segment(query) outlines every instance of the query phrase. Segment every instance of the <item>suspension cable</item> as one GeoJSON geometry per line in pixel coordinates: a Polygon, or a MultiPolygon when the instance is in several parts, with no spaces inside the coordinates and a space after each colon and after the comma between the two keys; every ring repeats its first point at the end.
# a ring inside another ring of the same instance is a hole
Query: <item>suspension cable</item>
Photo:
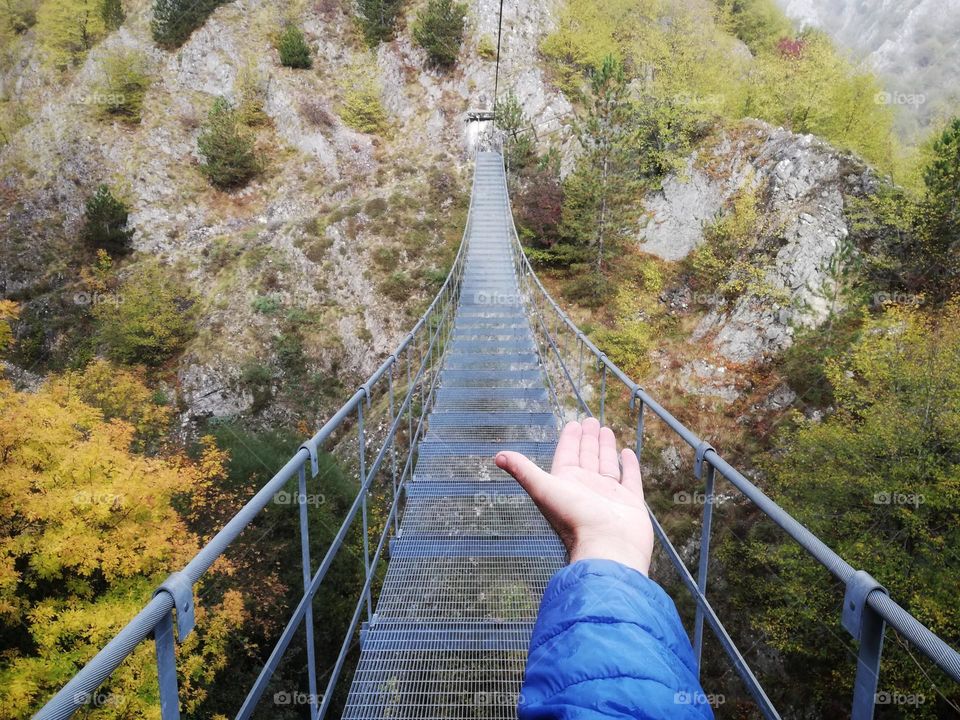
{"type": "MultiPolygon", "coordinates": [[[[495,115],[498,96],[501,52],[502,27],[503,13],[503,0],[500,0],[499,7],[497,46],[494,101],[493,109],[495,115]]],[[[496,118],[494,118],[494,122],[496,125],[496,118]]]]}

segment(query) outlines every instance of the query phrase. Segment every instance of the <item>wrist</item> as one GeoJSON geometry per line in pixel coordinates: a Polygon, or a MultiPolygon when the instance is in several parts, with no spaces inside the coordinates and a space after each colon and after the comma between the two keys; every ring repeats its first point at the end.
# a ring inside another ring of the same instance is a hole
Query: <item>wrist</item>
{"type": "Polygon", "coordinates": [[[590,560],[597,559],[614,561],[638,571],[645,576],[649,574],[650,554],[642,548],[620,539],[613,541],[607,539],[575,538],[568,550],[570,564],[583,560],[590,560]]]}

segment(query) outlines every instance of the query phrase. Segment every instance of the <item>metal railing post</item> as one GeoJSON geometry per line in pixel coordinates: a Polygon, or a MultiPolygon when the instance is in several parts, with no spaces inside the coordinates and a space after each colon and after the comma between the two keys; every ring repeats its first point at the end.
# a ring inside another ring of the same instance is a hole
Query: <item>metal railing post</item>
{"type": "Polygon", "coordinates": [[[870,606],[870,596],[876,593],[886,596],[887,592],[869,573],[858,569],[847,582],[842,611],[842,625],[859,643],[852,709],[851,716],[852,720],[872,720],[876,702],[885,625],[885,621],[874,608],[870,606]]]}
{"type": "MultiPolygon", "coordinates": [[[[298,496],[302,569],[304,593],[308,592],[312,576],[312,571],[309,538],[309,525],[306,476],[306,465],[302,465],[299,471],[298,482],[298,496]]],[[[313,608],[312,603],[306,607],[304,624],[305,628],[308,672],[309,702],[311,718],[317,718],[317,676],[314,637],[313,608]]]]}
{"type": "MultiPolygon", "coordinates": [[[[394,425],[395,419],[395,396],[394,381],[395,363],[391,365],[388,377],[389,407],[390,428],[394,425]]],[[[396,499],[399,492],[397,469],[397,446],[396,435],[391,441],[391,470],[393,493],[393,497],[396,499]]],[[[399,517],[395,514],[394,523],[394,528],[395,532],[399,532],[399,517]]]]}
{"type": "Polygon", "coordinates": [[[605,356],[601,356],[600,360],[601,366],[601,383],[599,409],[599,421],[602,426],[605,422],[605,402],[607,382],[607,368],[605,356]]]}
{"type": "Polygon", "coordinates": [[[173,610],[167,613],[154,630],[155,648],[156,653],[161,715],[162,720],[179,720],[180,716],[179,707],[179,697],[175,653],[175,645],[173,625],[173,610]]]}
{"type": "MultiPolygon", "coordinates": [[[[584,358],[584,344],[582,339],[578,337],[579,349],[577,385],[576,391],[578,396],[582,397],[583,392],[584,372],[584,366],[583,362],[584,358]]],[[[581,410],[578,403],[577,414],[577,420],[579,421],[581,414],[581,410]]]]}
{"type": "MultiPolygon", "coordinates": [[[[706,596],[709,562],[715,482],[715,468],[708,463],[707,467],[700,543],[697,586],[702,595],[706,596]]],[[[694,640],[694,651],[699,677],[702,670],[702,661],[704,613],[702,606],[698,601],[696,609],[694,640]]]]}
{"type": "MultiPolygon", "coordinates": [[[[360,491],[362,495],[362,525],[364,560],[365,580],[369,580],[371,569],[370,563],[367,500],[368,494],[365,459],[365,439],[364,416],[363,408],[365,399],[369,402],[369,395],[365,393],[365,397],[357,404],[358,412],[358,438],[359,460],[359,471],[361,487],[360,491]]],[[[368,591],[366,599],[367,603],[367,620],[372,621],[372,597],[368,591]]]]}
{"type": "Polygon", "coordinates": [[[636,390],[632,399],[637,402],[637,423],[635,451],[639,463],[641,459],[643,446],[644,418],[645,404],[643,400],[636,395],[636,390]]]}

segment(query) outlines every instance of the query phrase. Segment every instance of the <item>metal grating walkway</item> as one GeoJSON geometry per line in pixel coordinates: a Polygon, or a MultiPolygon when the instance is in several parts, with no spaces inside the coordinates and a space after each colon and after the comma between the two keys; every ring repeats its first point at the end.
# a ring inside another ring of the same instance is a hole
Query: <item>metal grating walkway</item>
{"type": "Polygon", "coordinates": [[[515,718],[527,647],[541,596],[549,579],[565,562],[564,548],[522,489],[492,462],[497,450],[520,450],[542,465],[548,463],[557,442],[558,420],[551,404],[516,277],[505,178],[500,155],[481,152],[477,158],[471,218],[460,300],[426,434],[420,448],[398,536],[391,543],[389,567],[372,622],[363,629],[361,655],[343,715],[351,720],[486,718],[515,718]]]}

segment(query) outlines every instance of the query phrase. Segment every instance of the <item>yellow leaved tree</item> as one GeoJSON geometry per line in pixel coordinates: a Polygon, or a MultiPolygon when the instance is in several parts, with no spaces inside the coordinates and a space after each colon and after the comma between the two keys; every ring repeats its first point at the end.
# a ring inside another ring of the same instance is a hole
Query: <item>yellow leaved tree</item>
{"type": "MultiPolygon", "coordinates": [[[[0,718],[27,718],[133,617],[168,573],[181,567],[198,550],[199,541],[177,508],[189,507],[196,496],[223,475],[226,455],[205,438],[203,455],[197,462],[178,455],[144,455],[134,449],[166,425],[167,410],[153,403],[149,389],[133,374],[98,361],[83,371],[50,378],[36,392],[20,392],[0,378],[0,628],[6,648],[0,660],[0,718]]],[[[242,598],[228,591],[198,607],[198,628],[180,649],[180,672],[186,713],[197,707],[225,662],[228,632],[243,621],[242,598]]],[[[91,699],[99,718],[159,718],[152,643],[144,643],[91,699]]]]}

